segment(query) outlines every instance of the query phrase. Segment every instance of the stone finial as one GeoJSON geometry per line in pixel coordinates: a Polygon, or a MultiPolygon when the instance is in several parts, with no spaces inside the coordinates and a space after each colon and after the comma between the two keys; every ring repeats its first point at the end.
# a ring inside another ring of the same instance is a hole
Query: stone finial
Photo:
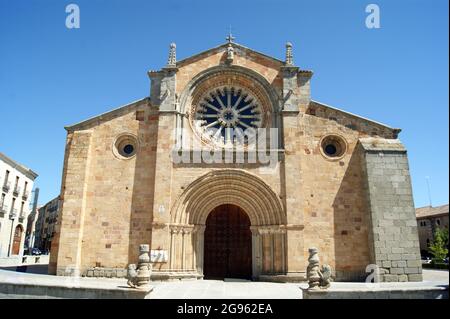
{"type": "Polygon", "coordinates": [[[308,289],[325,289],[329,288],[332,280],[332,270],[329,265],[325,264],[320,269],[320,262],[318,254],[318,248],[309,248],[308,253],[309,251],[309,256],[308,261],[309,263],[307,269],[307,276],[309,287],[308,289]]]}
{"type": "Polygon", "coordinates": [[[169,54],[167,65],[169,67],[175,67],[176,65],[176,45],[175,43],[171,43],[170,45],[169,54]]]}
{"type": "Polygon", "coordinates": [[[307,271],[307,276],[309,287],[309,289],[318,289],[320,284],[319,265],[318,249],[316,248],[309,248],[308,252],[309,252],[308,264],[307,271]]]}
{"type": "Polygon", "coordinates": [[[289,66],[293,66],[293,59],[292,44],[291,42],[287,42],[286,45],[286,55],[285,64],[289,66]]]}
{"type": "Polygon", "coordinates": [[[132,264],[128,265],[127,278],[128,279],[127,283],[130,287],[137,288],[142,288],[147,286],[150,280],[152,268],[150,261],[150,255],[149,257],[150,248],[148,244],[139,245],[139,252],[138,265],[132,264]]]}

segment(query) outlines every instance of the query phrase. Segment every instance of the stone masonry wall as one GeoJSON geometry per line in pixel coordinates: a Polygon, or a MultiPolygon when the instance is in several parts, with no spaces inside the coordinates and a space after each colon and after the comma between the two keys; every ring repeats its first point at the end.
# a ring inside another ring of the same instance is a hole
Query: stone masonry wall
{"type": "Polygon", "coordinates": [[[362,173],[360,154],[356,147],[358,140],[362,133],[344,126],[337,121],[333,121],[308,114],[304,114],[298,118],[299,124],[297,152],[301,154],[300,158],[298,188],[293,196],[302,196],[298,209],[298,214],[303,214],[305,228],[303,233],[304,241],[304,261],[306,270],[309,247],[317,247],[319,251],[321,262],[328,264],[336,271],[336,281],[360,281],[366,276],[365,269],[370,262],[368,237],[369,227],[368,207],[364,189],[364,177],[362,173]],[[331,134],[341,136],[347,143],[346,153],[339,159],[325,157],[322,153],[320,142],[323,137],[331,134]]]}
{"type": "Polygon", "coordinates": [[[381,267],[380,279],[387,282],[408,281],[422,281],[422,273],[417,226],[406,150],[398,140],[388,140],[369,138],[365,138],[360,140],[364,152],[363,165],[367,180],[366,189],[370,206],[371,226],[370,238],[372,262],[381,267]]]}
{"type": "Polygon", "coordinates": [[[137,261],[139,244],[151,242],[151,231],[157,132],[158,114],[146,103],[141,103],[135,107],[126,109],[120,116],[84,127],[80,130],[68,133],[61,197],[63,201],[61,216],[58,220],[57,231],[51,254],[50,273],[61,275],[72,275],[75,270],[81,275],[85,275],[87,270],[96,267],[125,268],[128,263],[137,261]],[[136,156],[130,159],[119,158],[113,151],[116,138],[123,134],[132,134],[138,138],[138,150],[136,156]]]}

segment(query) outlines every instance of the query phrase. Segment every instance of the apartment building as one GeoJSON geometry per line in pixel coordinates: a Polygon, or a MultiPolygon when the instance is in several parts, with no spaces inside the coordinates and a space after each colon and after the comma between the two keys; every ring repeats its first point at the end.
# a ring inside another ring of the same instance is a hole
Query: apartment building
{"type": "Polygon", "coordinates": [[[32,247],[39,248],[42,252],[46,253],[50,251],[51,245],[52,240],[55,233],[55,228],[60,208],[60,197],[58,196],[39,208],[37,211],[37,221],[35,222],[34,241],[34,246],[32,247]]]}
{"type": "Polygon", "coordinates": [[[0,258],[14,256],[23,254],[24,242],[28,216],[31,210],[30,206],[31,196],[31,192],[33,188],[34,181],[38,175],[30,169],[18,163],[4,154],[0,152],[0,249],[0,258]]]}

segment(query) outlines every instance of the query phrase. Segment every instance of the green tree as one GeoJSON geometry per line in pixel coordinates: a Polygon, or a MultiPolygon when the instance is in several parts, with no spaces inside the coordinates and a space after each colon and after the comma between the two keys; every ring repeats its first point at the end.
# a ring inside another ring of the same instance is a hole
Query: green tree
{"type": "Polygon", "coordinates": [[[432,243],[429,247],[429,251],[433,256],[433,262],[442,262],[443,259],[448,255],[449,233],[448,229],[441,229],[437,228],[434,234],[434,238],[432,243]]]}

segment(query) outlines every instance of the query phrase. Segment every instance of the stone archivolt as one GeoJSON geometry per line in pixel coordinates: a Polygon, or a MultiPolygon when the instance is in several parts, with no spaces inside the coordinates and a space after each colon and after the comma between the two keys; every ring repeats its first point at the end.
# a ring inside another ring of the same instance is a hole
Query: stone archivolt
{"type": "Polygon", "coordinates": [[[252,239],[252,255],[253,277],[265,274],[283,273],[285,269],[285,250],[286,218],[282,203],[273,190],[259,178],[249,173],[239,170],[217,170],[204,175],[196,180],[187,187],[175,205],[171,213],[171,223],[169,226],[171,239],[170,252],[170,270],[183,272],[196,271],[201,275],[203,271],[203,249],[205,224],[208,215],[214,208],[224,204],[233,204],[241,207],[248,214],[251,223],[252,239]],[[274,264],[274,254],[281,256],[278,266],[274,264]]]}
{"type": "Polygon", "coordinates": [[[179,224],[205,224],[207,216],[212,209],[223,204],[234,204],[243,208],[249,216],[252,225],[264,226],[265,225],[282,225],[286,223],[286,219],[282,205],[280,200],[272,189],[264,182],[259,178],[249,173],[239,170],[217,170],[206,174],[199,178],[186,188],[175,205],[172,211],[172,223],[179,224]]]}

